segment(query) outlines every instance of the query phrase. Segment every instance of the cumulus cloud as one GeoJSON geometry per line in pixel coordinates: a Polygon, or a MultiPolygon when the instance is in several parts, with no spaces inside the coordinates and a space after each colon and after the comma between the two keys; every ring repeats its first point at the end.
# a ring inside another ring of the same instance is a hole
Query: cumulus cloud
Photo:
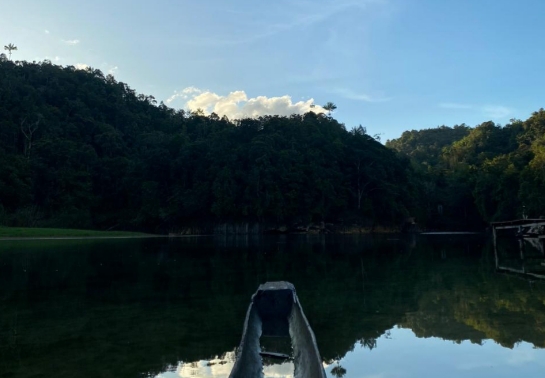
{"type": "Polygon", "coordinates": [[[79,70],[84,70],[90,67],[89,66],[89,65],[81,63],[78,63],[74,65],[75,68],[79,70]]]}
{"type": "Polygon", "coordinates": [[[118,71],[119,70],[118,66],[114,66],[110,67],[107,71],[108,74],[115,75],[118,71]]]}
{"type": "Polygon", "coordinates": [[[202,93],[202,91],[197,88],[193,87],[188,87],[179,92],[175,91],[173,95],[169,97],[166,101],[167,104],[170,104],[175,100],[179,98],[186,100],[192,95],[194,95],[202,93]]]}
{"type": "Polygon", "coordinates": [[[317,113],[325,113],[326,111],[320,106],[314,105],[314,100],[310,99],[303,101],[293,102],[291,96],[286,95],[278,97],[259,96],[252,98],[248,98],[247,94],[243,91],[234,91],[224,96],[208,91],[204,91],[194,87],[188,87],[181,91],[177,92],[165,101],[169,104],[176,99],[179,98],[186,100],[185,106],[191,111],[195,111],[199,109],[203,110],[205,114],[209,114],[213,112],[221,116],[225,115],[231,119],[238,119],[250,117],[257,117],[265,115],[273,115],[288,116],[294,114],[303,114],[311,111],[317,113]]]}
{"type": "Polygon", "coordinates": [[[76,39],[72,39],[74,40],[62,40],[65,44],[70,45],[76,45],[80,43],[80,40],[76,39]]]}

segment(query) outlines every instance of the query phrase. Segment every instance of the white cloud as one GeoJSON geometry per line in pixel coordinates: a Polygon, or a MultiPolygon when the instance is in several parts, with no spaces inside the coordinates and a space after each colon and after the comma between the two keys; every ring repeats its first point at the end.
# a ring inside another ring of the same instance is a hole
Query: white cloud
{"type": "Polygon", "coordinates": [[[74,65],[75,68],[79,70],[84,70],[90,67],[89,65],[81,63],[78,63],[74,65]]]}
{"type": "Polygon", "coordinates": [[[80,40],[76,39],[72,39],[74,40],[62,40],[65,44],[70,45],[76,45],[80,43],[80,40]]]}
{"type": "Polygon", "coordinates": [[[188,87],[179,92],[177,91],[165,101],[168,104],[172,103],[172,102],[178,98],[180,98],[186,100],[188,99],[190,95],[194,95],[202,93],[203,92],[199,89],[195,87],[188,87]]]}
{"type": "Polygon", "coordinates": [[[182,93],[187,95],[190,94],[202,93],[202,90],[199,89],[195,87],[191,86],[192,87],[188,87],[182,90],[182,93]]]}
{"type": "Polygon", "coordinates": [[[62,59],[58,56],[55,56],[54,61],[59,61],[62,59]]]}
{"type": "Polygon", "coordinates": [[[50,31],[46,29],[44,31],[45,34],[50,34],[50,31]]]}
{"type": "Polygon", "coordinates": [[[202,109],[207,115],[213,112],[221,116],[225,115],[231,119],[238,119],[250,117],[257,117],[265,115],[273,115],[288,116],[294,114],[302,114],[312,111],[316,113],[325,113],[326,111],[320,106],[314,105],[314,101],[312,98],[305,101],[292,102],[291,96],[286,95],[278,97],[273,97],[259,96],[252,98],[248,98],[247,94],[243,91],[234,91],[225,96],[220,95],[209,91],[204,91],[194,87],[188,87],[181,91],[177,92],[165,101],[169,104],[179,97],[186,100],[185,106],[191,111],[202,109]]]}
{"type": "Polygon", "coordinates": [[[503,106],[488,105],[483,107],[482,110],[485,114],[487,116],[493,119],[503,119],[507,117],[513,113],[513,110],[507,107],[503,106]]]}
{"type": "Polygon", "coordinates": [[[391,98],[379,96],[372,96],[368,94],[362,93],[358,93],[350,89],[344,88],[339,88],[333,91],[333,92],[347,99],[368,102],[383,102],[390,101],[391,98]]]}
{"type": "Polygon", "coordinates": [[[109,69],[108,69],[107,73],[113,75],[117,73],[119,69],[118,66],[113,66],[109,69]]]}
{"type": "Polygon", "coordinates": [[[439,107],[447,109],[471,109],[472,107],[472,105],[457,103],[447,102],[445,103],[441,103],[440,102],[439,107]]]}

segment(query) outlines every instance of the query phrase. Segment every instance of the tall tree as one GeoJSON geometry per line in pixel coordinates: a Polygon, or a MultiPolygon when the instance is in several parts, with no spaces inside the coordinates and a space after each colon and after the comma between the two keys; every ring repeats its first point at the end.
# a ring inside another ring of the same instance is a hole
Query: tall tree
{"type": "Polygon", "coordinates": [[[10,61],[11,59],[12,51],[14,51],[18,50],[17,46],[16,46],[10,42],[9,44],[4,46],[4,50],[8,51],[9,57],[10,61]]]}
{"type": "Polygon", "coordinates": [[[331,116],[332,112],[336,109],[337,109],[337,107],[334,103],[330,102],[327,102],[323,107],[324,109],[328,111],[328,115],[331,116]]]}

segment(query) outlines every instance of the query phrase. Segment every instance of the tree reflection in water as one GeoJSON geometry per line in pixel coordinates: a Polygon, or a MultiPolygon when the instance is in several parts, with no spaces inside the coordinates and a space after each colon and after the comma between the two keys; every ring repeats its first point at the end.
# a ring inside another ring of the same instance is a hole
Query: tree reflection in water
{"type": "MultiPolygon", "coordinates": [[[[343,372],[335,369],[336,361],[347,371],[345,377],[355,374],[343,361],[347,354],[360,348],[375,353],[384,342],[397,342],[382,337],[397,325],[412,330],[416,337],[434,337],[462,344],[466,339],[477,345],[491,339],[508,349],[524,341],[537,348],[545,348],[545,285],[535,279],[532,283],[519,275],[498,274],[492,245],[483,237],[423,237],[408,240],[361,236],[296,236],[290,237],[254,239],[249,238],[145,240],[6,242],[0,245],[0,370],[8,376],[37,376],[55,372],[56,377],[91,377],[105,375],[133,377],[158,375],[179,367],[182,361],[211,361],[213,356],[224,356],[238,345],[248,301],[260,283],[276,280],[288,280],[294,284],[316,336],[321,354],[331,373],[343,372]]],[[[517,266],[520,254],[510,252],[508,241],[499,256],[513,266],[517,266]]],[[[228,363],[216,363],[208,368],[227,367],[228,363]]]]}

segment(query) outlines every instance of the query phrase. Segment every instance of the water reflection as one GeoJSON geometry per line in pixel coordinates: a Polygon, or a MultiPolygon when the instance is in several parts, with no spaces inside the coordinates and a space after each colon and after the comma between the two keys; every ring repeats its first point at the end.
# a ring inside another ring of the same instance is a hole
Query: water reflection
{"type": "MultiPolygon", "coordinates": [[[[128,377],[210,377],[229,376],[232,354],[239,342],[248,301],[260,283],[276,280],[287,280],[293,282],[315,333],[329,376],[340,376],[345,368],[345,378],[376,376],[429,376],[450,367],[459,376],[488,375],[474,367],[482,362],[493,372],[514,372],[509,366],[517,366],[517,375],[534,376],[545,345],[545,283],[530,276],[498,273],[497,264],[521,269],[520,244],[509,240],[502,241],[495,255],[492,242],[484,237],[421,237],[416,239],[318,236],[258,239],[214,238],[163,240],[0,242],[0,371],[7,376],[21,377],[36,376],[79,377],[113,376],[128,377]],[[417,362],[430,369],[426,374],[417,362]]],[[[288,377],[293,374],[288,365],[270,366],[269,376],[288,377]]],[[[524,242],[524,263],[527,271],[532,255],[538,263],[540,251],[533,252],[531,243],[524,242]]]]}
{"type": "MultiPolygon", "coordinates": [[[[545,349],[539,349],[528,343],[520,342],[511,349],[501,346],[493,340],[485,340],[477,344],[470,341],[465,341],[457,343],[434,337],[428,338],[420,338],[410,329],[396,326],[377,339],[378,349],[371,348],[358,344],[341,359],[330,365],[326,365],[327,377],[420,377],[424,376],[459,377],[469,376],[482,377],[541,377],[545,367],[545,349]]],[[[187,363],[181,363],[170,371],[159,374],[154,378],[227,378],[234,364],[234,352],[229,352],[224,357],[187,363]]],[[[264,378],[293,378],[293,366],[290,362],[284,364],[265,366],[264,378]]]]}
{"type": "Polygon", "coordinates": [[[496,241],[494,245],[496,268],[498,272],[518,274],[518,275],[525,276],[530,279],[538,279],[545,280],[545,241],[544,237],[504,238],[499,237],[496,241]]]}
{"type": "Polygon", "coordinates": [[[419,338],[410,329],[395,327],[389,331],[388,337],[383,336],[377,340],[378,348],[371,350],[358,345],[340,361],[347,371],[346,377],[426,377],[439,376],[444,378],[467,377],[541,377],[545,368],[545,350],[537,349],[528,343],[520,343],[512,349],[503,347],[491,340],[483,340],[482,344],[476,344],[469,341],[463,341],[459,343],[447,342],[443,339],[434,337],[426,338],[419,338]]]}
{"type": "MultiPolygon", "coordinates": [[[[154,378],[228,378],[234,365],[235,359],[235,351],[226,353],[224,356],[214,358],[209,360],[203,360],[187,363],[181,362],[177,367],[173,368],[169,371],[159,374],[154,378]]],[[[293,372],[294,368],[293,363],[289,362],[283,362],[285,363],[266,365],[264,367],[264,378],[293,378],[293,372]]]]}

